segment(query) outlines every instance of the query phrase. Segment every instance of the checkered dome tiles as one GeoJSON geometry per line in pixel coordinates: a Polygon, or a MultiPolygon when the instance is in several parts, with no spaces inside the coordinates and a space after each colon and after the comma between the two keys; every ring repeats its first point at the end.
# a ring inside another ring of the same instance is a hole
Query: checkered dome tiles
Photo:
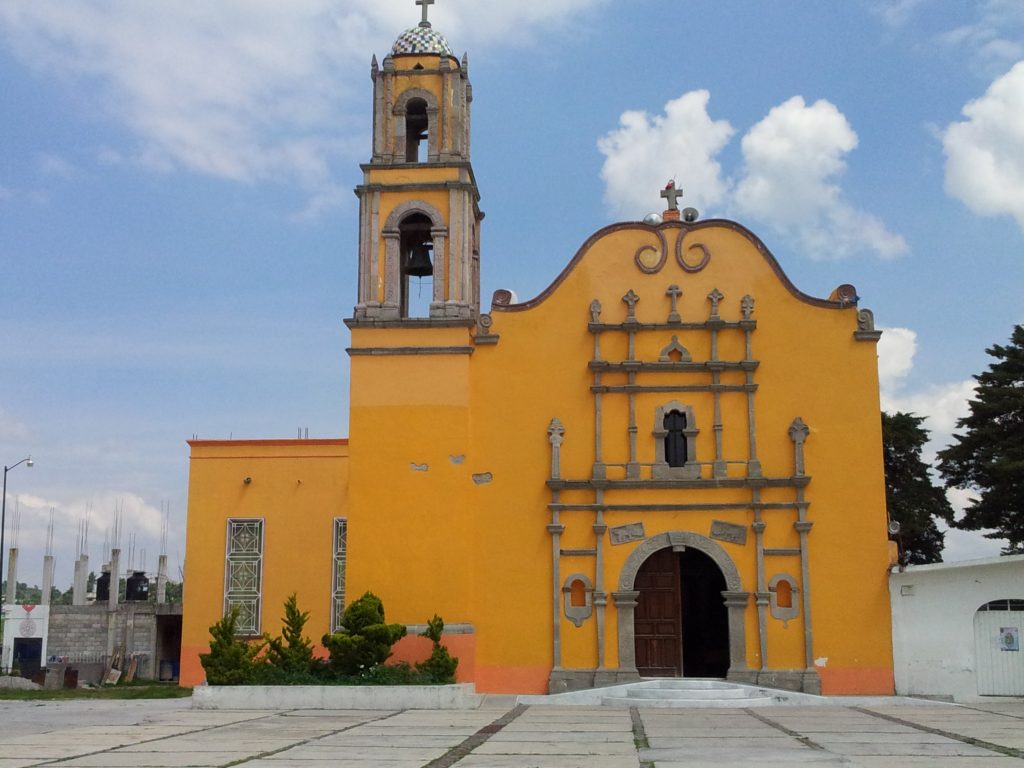
{"type": "Polygon", "coordinates": [[[455,56],[445,37],[432,28],[418,26],[407,30],[400,35],[394,44],[392,50],[392,55],[405,54],[434,54],[455,56]]]}

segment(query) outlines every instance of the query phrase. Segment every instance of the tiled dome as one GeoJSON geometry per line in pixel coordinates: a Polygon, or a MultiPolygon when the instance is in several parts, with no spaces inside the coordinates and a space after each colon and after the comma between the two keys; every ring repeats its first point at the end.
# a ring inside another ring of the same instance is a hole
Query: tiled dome
{"type": "Polygon", "coordinates": [[[455,56],[444,36],[430,27],[426,27],[421,25],[407,30],[400,35],[392,47],[392,55],[407,54],[433,54],[455,56]]]}

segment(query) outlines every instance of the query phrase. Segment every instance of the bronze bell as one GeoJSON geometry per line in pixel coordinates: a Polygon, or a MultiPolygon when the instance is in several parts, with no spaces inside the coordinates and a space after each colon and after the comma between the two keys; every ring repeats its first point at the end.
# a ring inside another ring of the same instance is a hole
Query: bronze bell
{"type": "Polygon", "coordinates": [[[406,266],[405,273],[410,276],[421,277],[429,276],[433,274],[433,268],[430,256],[430,248],[425,244],[418,244],[413,246],[406,266]]]}

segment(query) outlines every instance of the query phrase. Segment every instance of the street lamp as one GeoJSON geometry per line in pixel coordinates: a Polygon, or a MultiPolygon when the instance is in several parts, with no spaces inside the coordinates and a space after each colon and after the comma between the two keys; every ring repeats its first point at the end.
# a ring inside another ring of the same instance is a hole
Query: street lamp
{"type": "MultiPolygon", "coordinates": [[[[31,468],[35,463],[30,455],[24,459],[8,467],[5,463],[3,470],[3,496],[0,496],[0,583],[3,579],[4,535],[7,531],[7,473],[20,464],[31,468]]],[[[3,615],[0,613],[0,671],[4,670],[3,633],[3,615]]],[[[0,605],[4,601],[6,593],[0,595],[0,605]]],[[[17,591],[16,583],[13,590],[17,591]]]]}

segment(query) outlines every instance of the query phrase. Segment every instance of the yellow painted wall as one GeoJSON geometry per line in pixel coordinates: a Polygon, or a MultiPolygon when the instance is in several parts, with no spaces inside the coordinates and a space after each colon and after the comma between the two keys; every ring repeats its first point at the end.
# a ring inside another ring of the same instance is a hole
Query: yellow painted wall
{"type": "Polygon", "coordinates": [[[191,441],[189,496],[181,666],[181,685],[194,685],[205,678],[197,656],[209,649],[209,627],[223,615],[227,524],[228,518],[260,518],[264,520],[264,545],[261,631],[279,635],[284,601],[295,591],[300,607],[310,612],[309,635],[318,640],[329,628],[332,582],[334,517],[345,517],[349,453],[347,440],[291,440],[241,441],[191,441]]]}

